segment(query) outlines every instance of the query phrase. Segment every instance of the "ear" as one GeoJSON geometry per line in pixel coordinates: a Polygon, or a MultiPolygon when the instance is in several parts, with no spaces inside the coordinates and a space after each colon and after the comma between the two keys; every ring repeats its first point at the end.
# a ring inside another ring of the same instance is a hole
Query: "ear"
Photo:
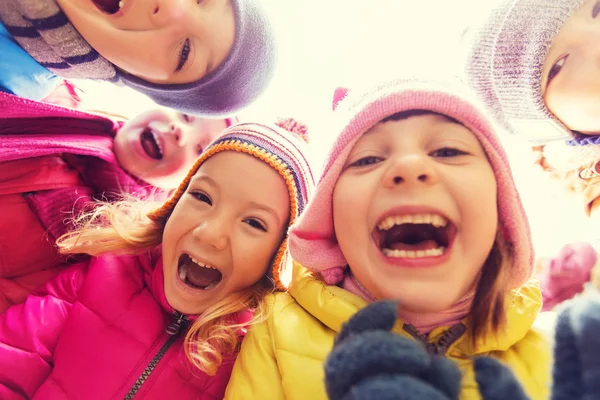
{"type": "Polygon", "coordinates": [[[349,89],[343,87],[339,87],[335,89],[333,98],[332,107],[333,111],[335,111],[340,101],[344,99],[347,95],[349,93],[349,89]]]}

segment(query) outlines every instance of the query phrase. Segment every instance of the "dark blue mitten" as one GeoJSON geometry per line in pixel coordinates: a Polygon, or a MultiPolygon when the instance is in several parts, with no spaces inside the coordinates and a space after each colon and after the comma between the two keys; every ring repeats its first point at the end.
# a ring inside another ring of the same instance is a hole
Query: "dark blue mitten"
{"type": "Polygon", "coordinates": [[[415,400],[419,399],[440,400],[458,399],[460,390],[461,374],[455,363],[443,357],[428,354],[419,343],[391,332],[397,317],[397,302],[383,301],[374,303],[360,311],[344,325],[334,344],[334,348],[325,363],[326,389],[331,400],[365,400],[376,399],[415,400]]]}
{"type": "Polygon", "coordinates": [[[600,292],[591,288],[587,292],[571,301],[567,302],[559,313],[555,333],[555,341],[552,400],[588,400],[600,398],[600,338],[600,292]]]}
{"type": "Polygon", "coordinates": [[[503,400],[507,399],[514,400],[529,400],[522,387],[510,369],[499,361],[490,357],[479,357],[474,360],[474,367],[476,379],[482,398],[486,400],[503,400]]]}

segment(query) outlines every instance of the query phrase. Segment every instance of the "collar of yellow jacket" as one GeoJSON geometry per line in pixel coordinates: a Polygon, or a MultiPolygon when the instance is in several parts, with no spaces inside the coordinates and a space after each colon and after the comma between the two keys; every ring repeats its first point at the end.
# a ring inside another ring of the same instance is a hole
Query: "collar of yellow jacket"
{"type": "MultiPolygon", "coordinates": [[[[538,280],[531,280],[520,288],[511,291],[506,303],[506,327],[496,334],[491,334],[481,338],[474,344],[470,336],[469,323],[467,318],[463,323],[468,327],[466,333],[449,347],[448,352],[457,355],[471,356],[496,351],[505,351],[521,340],[531,329],[541,309],[542,298],[538,280]]],[[[365,300],[339,287],[327,285],[316,277],[308,270],[294,261],[292,280],[288,291],[302,307],[315,318],[335,332],[339,332],[343,324],[359,310],[368,304],[365,300]]],[[[429,337],[432,342],[442,335],[449,327],[438,327],[430,333],[429,337]]],[[[404,322],[399,320],[396,324],[394,331],[406,337],[412,337],[402,329],[404,322]]]]}

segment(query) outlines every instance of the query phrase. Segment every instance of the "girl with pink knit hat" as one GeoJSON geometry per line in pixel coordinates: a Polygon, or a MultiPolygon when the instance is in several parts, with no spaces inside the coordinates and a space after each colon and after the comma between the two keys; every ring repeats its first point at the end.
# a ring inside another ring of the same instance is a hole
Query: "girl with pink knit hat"
{"type": "Polygon", "coordinates": [[[334,114],[336,138],[313,196],[305,212],[291,229],[289,246],[294,265],[288,293],[279,293],[265,298],[271,314],[262,323],[252,327],[246,336],[226,393],[226,399],[266,398],[273,399],[327,399],[323,365],[343,325],[358,311],[379,300],[399,301],[393,332],[410,341],[421,343],[428,352],[456,362],[462,374],[460,399],[481,399],[473,368],[473,359],[484,354],[506,363],[532,400],[549,398],[550,363],[549,347],[542,335],[531,328],[541,308],[541,293],[537,282],[532,280],[533,254],[528,223],[506,157],[493,124],[463,85],[447,82],[401,79],[358,93],[351,92],[338,104],[334,114]]]}

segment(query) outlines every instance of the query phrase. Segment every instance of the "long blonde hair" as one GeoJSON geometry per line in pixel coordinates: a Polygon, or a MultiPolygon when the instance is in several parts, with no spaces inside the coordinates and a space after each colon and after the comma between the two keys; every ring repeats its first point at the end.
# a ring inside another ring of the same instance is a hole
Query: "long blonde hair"
{"type": "MultiPolygon", "coordinates": [[[[153,249],[161,243],[165,225],[151,220],[147,217],[147,213],[160,207],[162,202],[129,197],[114,203],[98,202],[93,209],[74,218],[75,229],[61,236],[56,242],[62,254],[85,254],[96,256],[107,253],[126,254],[143,254],[153,249]]],[[[261,300],[272,290],[268,278],[264,277],[253,286],[241,292],[232,294],[209,308],[196,319],[186,333],[184,347],[186,355],[192,364],[209,375],[215,375],[225,356],[232,355],[239,347],[239,336],[248,323],[238,323],[235,319],[236,314],[251,309],[257,310],[249,324],[264,321],[265,313],[261,300]]]]}

